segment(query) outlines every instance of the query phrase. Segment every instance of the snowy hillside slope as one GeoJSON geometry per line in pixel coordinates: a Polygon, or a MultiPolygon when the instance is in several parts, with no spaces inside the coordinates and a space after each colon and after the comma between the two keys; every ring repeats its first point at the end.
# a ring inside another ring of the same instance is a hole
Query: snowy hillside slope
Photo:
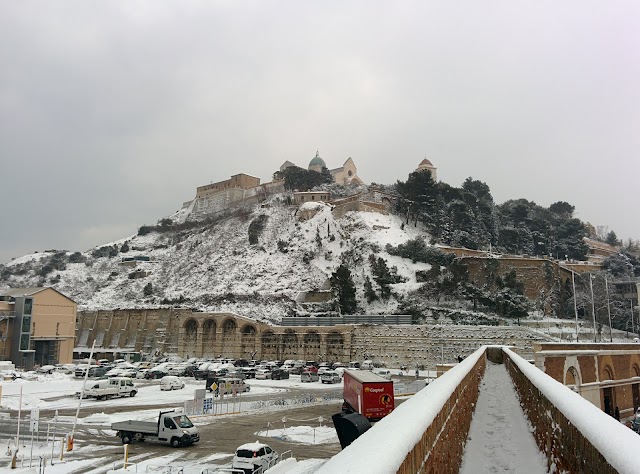
{"type": "MultiPolygon", "coordinates": [[[[283,317],[300,313],[294,300],[299,292],[329,288],[328,278],[343,261],[348,264],[358,291],[359,306],[367,313],[388,313],[396,310],[397,302],[392,295],[389,300],[368,305],[364,296],[363,286],[366,277],[372,275],[368,259],[370,253],[385,259],[389,267],[396,266],[398,274],[407,280],[392,286],[395,293],[403,294],[417,287],[415,271],[428,269],[429,265],[390,255],[385,252],[385,244],[397,245],[418,236],[428,239],[428,235],[411,226],[402,226],[401,218],[374,213],[350,212],[340,219],[335,219],[329,206],[324,205],[312,218],[300,222],[297,207],[284,205],[277,195],[268,202],[249,210],[241,210],[212,224],[204,222],[187,230],[167,230],[129,237],[106,245],[114,246],[113,256],[92,256],[93,249],[82,254],[80,263],[67,262],[71,252],[55,257],[66,261],[59,270],[43,271],[43,267],[55,256],[55,251],[24,256],[10,262],[3,268],[1,286],[24,287],[50,285],[76,301],[81,309],[153,308],[170,304],[206,311],[231,311],[250,318],[277,321],[283,317]],[[266,216],[257,244],[249,244],[249,226],[260,216],[266,216]],[[149,257],[149,262],[139,262],[122,265],[122,258],[149,257]],[[115,253],[125,242],[130,251],[115,253]]],[[[183,210],[168,218],[176,225],[183,223],[186,217],[183,210]]]]}

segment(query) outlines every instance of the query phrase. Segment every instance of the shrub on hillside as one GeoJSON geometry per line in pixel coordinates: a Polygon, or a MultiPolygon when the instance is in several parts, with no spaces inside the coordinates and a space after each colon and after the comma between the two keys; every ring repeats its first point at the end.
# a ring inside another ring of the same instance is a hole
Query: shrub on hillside
{"type": "Polygon", "coordinates": [[[83,263],[86,261],[86,257],[82,254],[79,252],[73,252],[69,257],[69,263],[83,263]]]}
{"type": "Polygon", "coordinates": [[[249,239],[249,244],[253,245],[257,244],[259,240],[259,236],[260,236],[268,219],[268,216],[263,214],[255,218],[250,224],[248,229],[249,239]]]}
{"type": "Polygon", "coordinates": [[[451,254],[447,254],[435,247],[427,246],[423,239],[417,237],[395,247],[389,244],[385,247],[388,254],[411,259],[413,263],[420,262],[428,263],[433,265],[448,266],[454,260],[455,256],[451,254]]]}

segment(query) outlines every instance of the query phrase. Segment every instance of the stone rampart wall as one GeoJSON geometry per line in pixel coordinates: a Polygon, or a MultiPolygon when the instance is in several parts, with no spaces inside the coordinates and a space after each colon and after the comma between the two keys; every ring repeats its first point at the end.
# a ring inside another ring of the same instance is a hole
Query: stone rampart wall
{"type": "Polygon", "coordinates": [[[95,339],[97,348],[114,353],[119,348],[124,352],[143,352],[147,354],[172,353],[185,357],[214,357],[221,356],[239,358],[324,360],[345,362],[368,359],[390,367],[419,366],[432,369],[439,363],[456,362],[459,356],[465,357],[483,345],[509,345],[526,358],[532,358],[533,343],[549,341],[543,334],[516,326],[392,325],[343,324],[332,326],[274,326],[230,313],[204,313],[183,309],[165,308],[150,310],[79,311],[76,335],[76,352],[87,352],[95,339]]]}

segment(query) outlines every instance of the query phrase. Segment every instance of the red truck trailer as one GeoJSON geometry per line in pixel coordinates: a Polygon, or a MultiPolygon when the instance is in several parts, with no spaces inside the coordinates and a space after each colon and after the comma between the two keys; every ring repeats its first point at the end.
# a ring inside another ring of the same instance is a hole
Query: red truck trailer
{"type": "Polygon", "coordinates": [[[348,412],[357,412],[364,416],[371,421],[379,420],[390,413],[395,408],[393,382],[369,371],[360,371],[344,370],[344,398],[343,411],[348,412]]]}

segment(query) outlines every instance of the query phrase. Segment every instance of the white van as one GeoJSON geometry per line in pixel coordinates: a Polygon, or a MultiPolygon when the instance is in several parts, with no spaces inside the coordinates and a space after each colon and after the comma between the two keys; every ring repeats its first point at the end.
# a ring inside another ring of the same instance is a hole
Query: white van
{"type": "Polygon", "coordinates": [[[364,360],[362,364],[361,365],[361,369],[366,370],[371,370],[374,368],[374,364],[372,360],[364,360]]]}
{"type": "Polygon", "coordinates": [[[85,386],[84,395],[85,398],[95,398],[99,400],[112,398],[129,396],[132,397],[137,394],[137,389],[130,377],[114,377],[106,380],[99,380],[85,386]]]}
{"type": "Polygon", "coordinates": [[[170,391],[176,389],[182,389],[185,385],[183,381],[177,377],[169,375],[170,376],[165,376],[160,379],[160,390],[165,391],[170,391]]]}

